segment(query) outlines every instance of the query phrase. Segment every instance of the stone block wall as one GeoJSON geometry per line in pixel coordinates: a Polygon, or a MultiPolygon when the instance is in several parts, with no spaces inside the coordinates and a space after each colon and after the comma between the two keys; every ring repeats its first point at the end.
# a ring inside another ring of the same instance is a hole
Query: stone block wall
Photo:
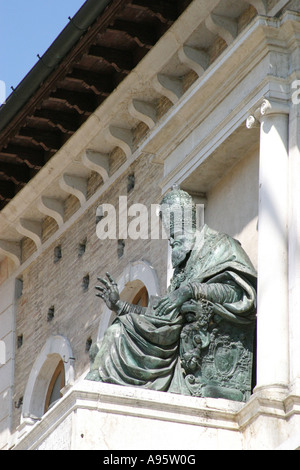
{"type": "Polygon", "coordinates": [[[14,352],[15,336],[15,281],[13,278],[0,287],[0,323],[1,327],[0,336],[0,449],[2,449],[9,440],[12,415],[13,399],[12,400],[13,382],[14,352]]]}
{"type": "MultiPolygon", "coordinates": [[[[99,240],[96,233],[96,208],[102,203],[110,203],[118,210],[119,195],[128,196],[128,207],[134,203],[141,203],[150,208],[150,204],[158,204],[161,199],[161,190],[158,184],[161,178],[162,166],[150,164],[148,156],[142,155],[91,208],[86,211],[79,220],[36,259],[22,274],[23,286],[22,296],[17,301],[16,337],[22,337],[22,344],[16,345],[14,401],[21,402],[32,367],[37,356],[51,335],[61,335],[69,340],[74,358],[75,379],[89,367],[89,355],[86,347],[89,340],[95,341],[96,339],[104,303],[95,296],[95,286],[98,282],[96,276],[103,276],[107,270],[118,280],[128,263],[143,259],[155,268],[161,286],[166,289],[166,275],[167,257],[166,252],[167,240],[125,240],[124,255],[119,259],[117,251],[117,240],[99,240]],[[128,174],[135,174],[135,187],[127,194],[128,174]],[[89,276],[88,288],[82,286],[84,276],[89,276]],[[59,259],[55,259],[55,250],[59,246],[61,251],[59,259]],[[50,319],[48,313],[52,309],[50,319]]],[[[54,231],[52,218],[44,221],[44,239],[49,237],[54,231]]],[[[20,425],[21,407],[13,409],[13,429],[20,425]]],[[[26,240],[23,244],[23,258],[27,260],[32,252],[31,243],[26,240]]],[[[69,215],[76,209],[76,198],[70,197],[67,202],[69,215]]],[[[94,182],[97,187],[97,177],[94,177],[94,182]]],[[[94,193],[91,187],[90,194],[94,193]]]]}

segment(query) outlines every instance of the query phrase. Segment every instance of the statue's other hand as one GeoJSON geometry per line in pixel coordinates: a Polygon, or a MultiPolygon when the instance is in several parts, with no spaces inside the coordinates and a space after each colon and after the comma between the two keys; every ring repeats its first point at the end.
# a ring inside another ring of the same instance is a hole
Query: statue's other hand
{"type": "Polygon", "coordinates": [[[182,304],[191,298],[191,293],[189,289],[185,287],[176,290],[172,292],[166,296],[162,298],[158,304],[154,307],[156,316],[163,316],[169,314],[172,310],[181,308],[182,304]]]}
{"type": "Polygon", "coordinates": [[[118,288],[117,284],[108,272],[106,274],[108,280],[98,277],[97,279],[104,285],[102,286],[96,286],[97,291],[96,296],[97,296],[103,299],[109,309],[115,311],[117,310],[118,303],[120,299],[119,291],[118,288]]]}

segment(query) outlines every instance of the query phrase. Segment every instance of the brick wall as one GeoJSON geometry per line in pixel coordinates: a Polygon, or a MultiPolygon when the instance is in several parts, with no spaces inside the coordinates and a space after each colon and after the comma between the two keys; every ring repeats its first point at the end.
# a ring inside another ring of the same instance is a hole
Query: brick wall
{"type": "MultiPolygon", "coordinates": [[[[23,272],[23,292],[17,303],[16,336],[22,336],[22,346],[16,345],[14,403],[18,403],[24,395],[26,384],[34,362],[49,336],[57,334],[64,336],[69,340],[76,360],[74,365],[76,378],[89,367],[89,357],[86,351],[86,342],[90,337],[95,342],[100,321],[101,310],[104,305],[100,299],[96,297],[94,288],[97,283],[97,276],[103,275],[108,271],[117,279],[129,263],[141,259],[148,261],[155,269],[163,289],[166,288],[166,252],[167,241],[147,240],[125,240],[124,255],[118,259],[117,248],[117,240],[99,240],[96,234],[96,207],[102,203],[109,203],[118,207],[118,199],[120,195],[127,195],[127,176],[135,172],[135,187],[128,195],[128,206],[134,203],[142,203],[150,207],[151,203],[160,203],[161,191],[158,184],[162,176],[162,169],[160,165],[150,164],[147,156],[143,155],[115,183],[109,190],[104,193],[99,201],[92,207],[65,233],[23,272]],[[54,251],[56,246],[61,246],[61,258],[54,262],[54,251]],[[83,277],[88,274],[90,281],[88,289],[84,290],[82,286],[83,277]],[[86,241],[86,251],[79,257],[79,245],[86,241]],[[54,317],[48,322],[48,310],[54,306],[54,317]]],[[[44,222],[43,239],[48,239],[56,230],[56,223],[48,217],[44,222]]],[[[66,217],[68,218],[78,208],[76,198],[70,196],[66,203],[66,217]]],[[[28,259],[33,249],[32,243],[26,239],[23,244],[23,259],[28,259]]],[[[13,408],[13,429],[20,424],[21,407],[13,408]]],[[[100,183],[97,176],[93,175],[89,187],[90,196],[100,183]]]]}

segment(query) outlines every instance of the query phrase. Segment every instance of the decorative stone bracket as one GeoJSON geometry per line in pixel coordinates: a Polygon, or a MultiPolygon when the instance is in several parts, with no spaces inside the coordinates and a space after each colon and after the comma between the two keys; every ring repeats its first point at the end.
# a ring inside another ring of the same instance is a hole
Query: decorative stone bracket
{"type": "Polygon", "coordinates": [[[20,218],[17,224],[17,228],[18,232],[26,237],[30,238],[35,244],[38,250],[42,245],[42,225],[39,221],[27,219],[20,218]]]}
{"type": "Polygon", "coordinates": [[[130,103],[128,109],[129,113],[134,117],[139,120],[143,122],[151,129],[154,127],[157,121],[157,113],[155,108],[153,104],[143,101],[135,99],[133,99],[130,103]]]}
{"type": "Polygon", "coordinates": [[[174,104],[180,99],[183,93],[182,83],[180,79],[176,77],[163,74],[159,74],[155,76],[153,82],[153,86],[155,90],[165,96],[174,104]]]}
{"type": "Polygon", "coordinates": [[[237,37],[238,29],[237,21],[235,19],[222,16],[211,13],[206,19],[205,24],[209,31],[220,36],[229,46],[234,40],[237,37]]]}
{"type": "Polygon", "coordinates": [[[63,225],[64,221],[64,206],[62,202],[53,198],[49,198],[44,196],[41,196],[37,206],[41,213],[53,218],[57,223],[59,227],[63,225]]]}
{"type": "Polygon", "coordinates": [[[19,242],[15,242],[4,240],[0,240],[0,252],[1,252],[6,256],[8,256],[15,264],[17,268],[21,265],[21,251],[20,244],[19,242]]]}
{"type": "Polygon", "coordinates": [[[85,166],[93,171],[97,172],[102,178],[104,183],[105,182],[109,179],[109,155],[107,154],[97,152],[90,150],[86,150],[82,156],[82,162],[85,166]]]}
{"type": "Polygon", "coordinates": [[[127,158],[130,158],[133,152],[133,135],[131,130],[126,128],[123,128],[112,125],[110,125],[107,130],[107,137],[110,142],[123,150],[127,158]]]}
{"type": "Polygon", "coordinates": [[[79,176],[74,175],[64,174],[61,178],[59,182],[60,186],[64,191],[77,197],[80,202],[81,206],[82,205],[86,202],[87,190],[87,179],[79,176]]]}
{"type": "Polygon", "coordinates": [[[205,72],[209,65],[209,55],[204,51],[187,46],[183,46],[179,49],[178,54],[179,60],[190,68],[196,73],[197,73],[199,77],[205,72]]]}

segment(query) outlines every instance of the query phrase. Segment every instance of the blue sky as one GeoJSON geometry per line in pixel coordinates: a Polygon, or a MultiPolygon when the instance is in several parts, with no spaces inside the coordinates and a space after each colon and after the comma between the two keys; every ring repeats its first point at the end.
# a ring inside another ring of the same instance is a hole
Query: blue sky
{"type": "Polygon", "coordinates": [[[0,0],[0,80],[5,83],[7,97],[11,92],[11,85],[15,88],[35,64],[38,60],[37,55],[38,53],[41,57],[59,34],[69,22],[68,17],[73,17],[80,8],[85,2],[85,0],[0,0]]]}

